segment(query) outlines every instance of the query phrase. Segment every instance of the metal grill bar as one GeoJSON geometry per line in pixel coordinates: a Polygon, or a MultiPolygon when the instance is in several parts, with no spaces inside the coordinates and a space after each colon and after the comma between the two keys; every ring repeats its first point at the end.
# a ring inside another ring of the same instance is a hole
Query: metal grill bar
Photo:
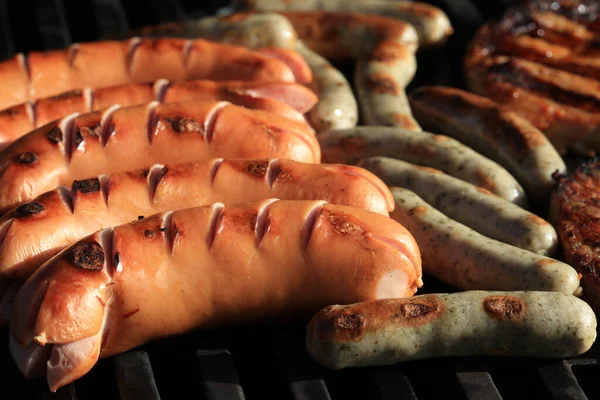
{"type": "Polygon", "coordinates": [[[378,395],[378,398],[382,400],[395,400],[399,399],[408,400],[416,400],[418,399],[406,374],[400,371],[397,371],[393,366],[388,368],[377,368],[372,373],[373,379],[375,383],[375,389],[378,395]]]}
{"type": "Polygon", "coordinates": [[[206,399],[211,400],[245,400],[244,392],[240,384],[236,369],[235,369],[230,351],[226,349],[208,349],[204,350],[197,350],[196,355],[197,361],[196,366],[202,382],[202,385],[206,399]]]}
{"type": "Polygon", "coordinates": [[[122,400],[134,400],[138,399],[153,400],[160,400],[160,396],[155,382],[154,375],[148,354],[144,351],[131,351],[115,357],[114,362],[114,369],[120,395],[122,400]]]}
{"type": "Polygon", "coordinates": [[[583,391],[571,369],[570,365],[563,361],[559,362],[555,362],[538,367],[538,371],[543,381],[551,394],[553,399],[560,400],[587,400],[587,397],[583,391]]]}

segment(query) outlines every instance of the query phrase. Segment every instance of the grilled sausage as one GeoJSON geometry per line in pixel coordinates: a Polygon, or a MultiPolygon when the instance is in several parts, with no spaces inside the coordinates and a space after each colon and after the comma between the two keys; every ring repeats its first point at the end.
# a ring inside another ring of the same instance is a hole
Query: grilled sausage
{"type": "Polygon", "coordinates": [[[60,187],[14,209],[0,218],[0,274],[26,279],[36,268],[64,247],[98,230],[132,221],[139,216],[204,205],[219,201],[226,205],[260,200],[271,197],[286,200],[325,200],[331,203],[358,207],[387,216],[389,211],[393,210],[394,202],[387,186],[373,174],[361,168],[341,165],[310,164],[278,159],[240,160],[211,159],[204,162],[166,166],[159,163],[144,171],[124,172],[74,182],[71,188],[60,187]]]}
{"type": "Polygon", "coordinates": [[[265,318],[292,317],[313,313],[326,305],[412,295],[422,285],[419,250],[410,233],[388,217],[353,207],[333,205],[318,201],[277,201],[269,200],[226,207],[222,203],[161,214],[136,222],[100,231],[72,245],[54,258],[29,279],[18,293],[10,322],[12,355],[23,374],[28,375],[49,359],[46,370],[49,386],[53,391],[87,373],[99,358],[117,354],[168,334],[176,334],[193,329],[245,323],[265,318]],[[51,357],[34,349],[44,345],[51,357]]]}
{"type": "Polygon", "coordinates": [[[374,173],[389,186],[398,186],[412,191],[432,206],[450,218],[471,228],[485,236],[532,252],[548,256],[555,254],[558,239],[556,231],[550,223],[518,206],[503,199],[480,187],[461,181],[433,168],[417,166],[403,161],[384,157],[364,158],[358,165],[374,173]]]}
{"type": "Polygon", "coordinates": [[[413,234],[422,252],[423,268],[425,272],[461,290],[497,290],[516,291],[521,290],[544,291],[554,291],[580,295],[579,275],[571,266],[556,260],[488,238],[453,220],[436,210],[413,192],[407,189],[393,187],[392,192],[396,201],[395,209],[390,216],[403,225],[413,234]]]}
{"type": "Polygon", "coordinates": [[[568,294],[549,292],[512,292],[468,291],[454,294],[427,294],[404,299],[384,299],[348,305],[335,305],[324,308],[311,319],[306,331],[306,348],[312,358],[327,367],[334,369],[365,366],[388,365],[411,360],[455,356],[512,356],[544,358],[555,358],[577,356],[589,350],[596,338],[597,320],[592,310],[584,301],[568,294]]]}
{"type": "MultiPolygon", "coordinates": [[[[308,113],[317,102],[317,98],[312,91],[301,85],[294,83],[268,83],[235,81],[217,82],[204,80],[181,82],[172,82],[160,79],[152,84],[128,84],[95,90],[88,88],[71,91],[47,98],[25,103],[0,111],[0,146],[4,146],[32,130],[73,113],[86,113],[107,108],[115,104],[126,106],[136,105],[150,102],[154,100],[161,102],[172,102],[192,100],[222,100],[241,99],[240,95],[278,100],[293,107],[300,113],[308,113]]],[[[288,112],[286,116],[296,119],[302,117],[288,112]]]]}
{"type": "Polygon", "coordinates": [[[342,12],[284,12],[283,14],[293,25],[299,37],[307,47],[333,61],[358,60],[354,79],[362,117],[362,123],[368,125],[397,126],[420,131],[419,126],[412,116],[410,108],[406,99],[405,88],[414,76],[416,69],[415,51],[417,42],[415,31],[411,26],[400,22],[376,16],[342,12]]]}
{"type": "Polygon", "coordinates": [[[458,141],[443,135],[436,135],[425,132],[417,132],[398,128],[376,127],[360,127],[353,129],[349,129],[326,132],[318,136],[321,149],[323,162],[330,163],[356,164],[360,159],[378,155],[400,159],[415,164],[435,168],[462,180],[484,188],[507,200],[526,208],[528,204],[527,196],[521,186],[509,172],[495,162],[481,155],[458,141]]]}
{"type": "Polygon", "coordinates": [[[270,55],[264,54],[239,46],[221,44],[199,39],[191,40],[170,38],[164,39],[141,39],[136,37],[122,41],[109,41],[72,44],[68,49],[29,53],[25,55],[20,53],[13,57],[0,63],[0,79],[4,84],[3,94],[0,98],[0,109],[24,102],[55,95],[67,91],[87,87],[98,88],[130,83],[150,82],[161,78],[177,81],[193,79],[228,80],[250,80],[284,82],[294,82],[293,72],[286,64],[270,55]]]}
{"type": "Polygon", "coordinates": [[[329,0],[325,1],[317,0],[241,0],[247,7],[259,11],[317,11],[340,12],[353,12],[361,14],[371,14],[400,19],[414,26],[418,35],[419,43],[424,46],[443,43],[453,32],[449,18],[442,10],[426,3],[401,1],[395,2],[384,0],[359,1],[353,0],[329,0]]]}
{"type": "Polygon", "coordinates": [[[564,162],[556,150],[544,135],[526,120],[500,106],[491,100],[453,88],[435,87],[422,87],[410,94],[410,100],[415,116],[425,129],[432,131],[439,131],[454,137],[477,151],[502,165],[515,176],[525,189],[530,199],[538,203],[545,203],[554,185],[553,173],[564,173],[566,169],[564,162]]]}
{"type": "Polygon", "coordinates": [[[179,103],[159,104],[155,102],[145,105],[120,108],[116,106],[104,111],[67,117],[44,126],[22,137],[0,153],[0,185],[3,189],[0,193],[0,210],[4,211],[61,185],[69,185],[75,180],[120,171],[127,171],[151,167],[155,163],[166,164],[205,160],[219,156],[233,158],[254,158],[277,157],[308,162],[320,162],[320,150],[313,131],[307,125],[261,109],[272,109],[273,103],[284,104],[270,100],[248,98],[255,103],[256,111],[226,102],[191,101],[179,103]]]}
{"type": "MultiPolygon", "coordinates": [[[[335,129],[349,128],[356,126],[358,119],[358,106],[350,85],[342,73],[335,68],[324,58],[311,50],[297,39],[296,30],[284,16],[273,13],[258,14],[254,13],[237,13],[232,15],[220,17],[207,17],[191,21],[163,24],[145,27],[135,33],[142,36],[161,37],[168,36],[196,38],[201,37],[226,43],[241,45],[267,52],[276,49],[295,49],[298,54],[303,57],[312,72],[312,81],[309,86],[319,95],[319,103],[310,111],[309,118],[313,127],[319,132],[335,129]]],[[[288,61],[288,66],[294,63],[288,61]]]]}

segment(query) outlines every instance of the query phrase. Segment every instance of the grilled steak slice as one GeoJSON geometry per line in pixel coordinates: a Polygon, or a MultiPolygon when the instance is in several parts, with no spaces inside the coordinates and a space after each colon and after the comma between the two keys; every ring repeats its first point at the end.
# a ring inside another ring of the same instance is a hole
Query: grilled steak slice
{"type": "Polygon", "coordinates": [[[581,275],[584,299],[590,303],[596,312],[600,312],[600,160],[596,159],[582,164],[570,175],[557,177],[557,185],[552,195],[549,218],[557,231],[564,256],[566,262],[573,266],[581,275]]]}

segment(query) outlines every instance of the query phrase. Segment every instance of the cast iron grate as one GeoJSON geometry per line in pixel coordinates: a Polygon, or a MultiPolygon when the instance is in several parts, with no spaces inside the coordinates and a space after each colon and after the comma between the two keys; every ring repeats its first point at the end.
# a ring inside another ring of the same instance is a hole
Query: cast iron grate
{"type": "MultiPolygon", "coordinates": [[[[538,360],[514,358],[453,358],[417,361],[392,366],[339,371],[329,371],[313,362],[304,351],[304,323],[295,324],[260,325],[251,327],[192,333],[155,342],[118,356],[100,361],[89,374],[51,395],[43,379],[25,381],[14,367],[6,345],[0,347],[0,383],[3,399],[174,399],[194,397],[208,400],[275,399],[306,400],[367,399],[391,400],[396,399],[423,400],[445,398],[474,400],[519,399],[600,399],[600,386],[597,380],[600,370],[598,345],[581,357],[565,360],[538,360]]],[[[131,29],[155,23],[195,18],[214,13],[228,5],[226,1],[170,0],[24,0],[16,1],[0,0],[0,60],[18,52],[65,47],[69,43],[95,40],[110,34],[124,35],[131,29]],[[21,13],[23,6],[34,13],[21,13]]],[[[429,1],[445,10],[452,20],[456,33],[443,48],[419,54],[419,70],[409,89],[426,84],[440,84],[464,88],[461,60],[466,44],[477,28],[487,19],[497,17],[513,0],[433,0],[429,1]]],[[[425,288],[427,292],[444,292],[453,290],[427,277],[425,288]]],[[[8,343],[8,333],[4,328],[0,333],[0,343],[8,343]]]]}

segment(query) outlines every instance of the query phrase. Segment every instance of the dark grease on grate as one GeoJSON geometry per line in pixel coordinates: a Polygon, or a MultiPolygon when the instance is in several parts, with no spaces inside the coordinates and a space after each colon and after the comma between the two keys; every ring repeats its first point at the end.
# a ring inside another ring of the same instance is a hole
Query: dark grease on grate
{"type": "MultiPolygon", "coordinates": [[[[20,399],[179,399],[186,398],[234,400],[271,398],[301,400],[371,399],[378,400],[416,399],[421,400],[448,398],[473,400],[522,399],[600,399],[598,345],[583,356],[568,360],[542,360],[480,357],[465,359],[452,358],[415,361],[384,367],[331,371],[316,364],[304,351],[304,331],[307,320],[294,324],[265,324],[253,327],[197,332],[153,342],[122,355],[102,360],[88,374],[54,394],[50,394],[44,379],[24,380],[13,364],[6,345],[0,346],[0,381],[3,399],[10,399],[13,393],[20,399]]],[[[150,24],[210,15],[229,5],[227,0],[22,0],[16,1],[0,0],[0,58],[7,58],[15,53],[61,47],[72,42],[95,40],[108,35],[121,35],[131,29],[150,24]],[[23,6],[34,13],[21,13],[23,6]]],[[[461,59],[466,45],[478,27],[488,19],[498,17],[514,0],[431,0],[433,4],[442,8],[451,19],[456,32],[444,47],[420,53],[418,73],[408,89],[428,84],[437,84],[464,88],[461,59]]],[[[454,290],[426,276],[424,292],[449,292],[454,290]]],[[[6,328],[0,330],[0,343],[9,343],[6,328]]]]}

